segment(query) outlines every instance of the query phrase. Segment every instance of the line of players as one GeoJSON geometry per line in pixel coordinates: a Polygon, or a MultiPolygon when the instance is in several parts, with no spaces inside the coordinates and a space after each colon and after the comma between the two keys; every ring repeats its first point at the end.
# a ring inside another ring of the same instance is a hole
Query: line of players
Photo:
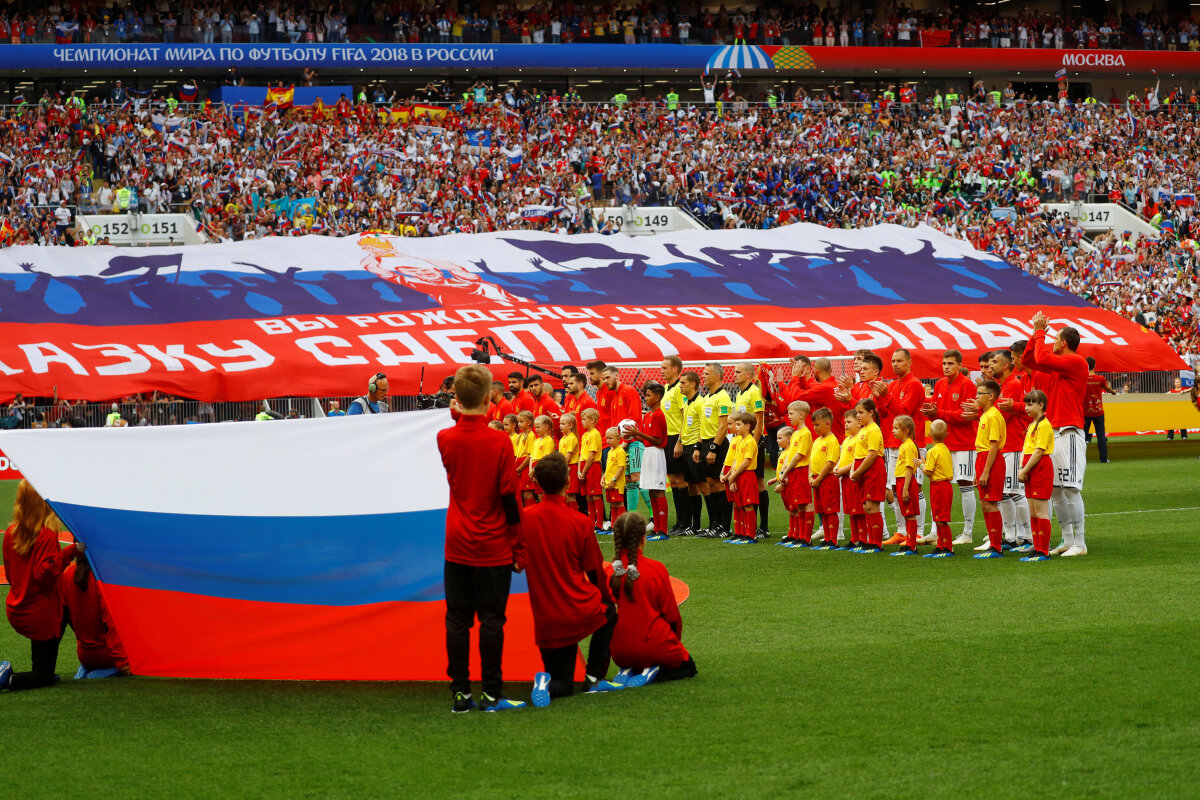
{"type": "MultiPolygon", "coordinates": [[[[855,353],[856,382],[849,376],[835,379],[829,359],[794,357],[790,380],[779,386],[765,370],[745,362],[734,367],[735,394],[725,391],[722,365],[710,362],[701,372],[685,371],[678,356],[662,360],[662,383],[646,381],[641,393],[621,382],[617,369],[598,361],[587,364],[588,376],[564,367],[565,402],[560,409],[540,378],[509,375],[512,400],[504,400],[502,383],[494,386],[490,415],[493,425],[510,428],[518,470],[529,476],[538,457],[556,449],[572,464],[572,494],[602,532],[607,499],[614,519],[648,492],[656,539],[692,535],[749,544],[766,537],[771,489],[780,495],[791,520],[783,545],[811,544],[815,515],[823,516],[817,537],[831,550],[848,517],[853,550],[876,552],[884,545],[903,544],[902,552],[915,551],[916,544],[938,544],[935,555],[972,542],[978,495],[989,537],[976,550],[989,559],[1007,550],[1076,556],[1086,554],[1082,484],[1086,465],[1083,411],[1089,364],[1078,353],[1079,331],[1065,326],[1049,341],[1045,316],[1040,312],[1031,320],[1031,338],[982,355],[979,386],[964,372],[961,352],[945,351],[942,374],[930,396],[914,374],[909,351],[899,348],[890,357],[895,380],[882,381],[883,359],[868,350],[855,353]],[[766,482],[768,415],[792,415],[801,411],[783,440],[776,479],[766,482]],[[959,537],[943,542],[956,485],[965,524],[959,537]],[[1038,513],[1050,498],[1064,536],[1059,546],[1049,551],[1049,513],[1038,513]],[[840,516],[827,509],[827,484],[839,484],[840,516]],[[668,532],[665,490],[669,485],[675,508],[675,524],[668,532]],[[888,535],[882,509],[891,507],[897,533],[888,535]],[[921,492],[919,469],[930,478],[930,492],[921,492]],[[936,531],[925,535],[927,511],[932,513],[936,531]],[[925,420],[936,445],[926,450],[925,420]],[[589,380],[597,387],[595,400],[586,392],[589,380]],[[830,440],[838,445],[836,456],[829,455],[830,440]],[[621,419],[641,422],[618,428],[621,419]],[[753,507],[762,523],[755,529],[753,507]],[[746,436],[756,448],[741,445],[746,436]],[[708,527],[701,525],[707,507],[708,527]]],[[[525,499],[534,502],[538,488],[527,478],[525,499]]]]}

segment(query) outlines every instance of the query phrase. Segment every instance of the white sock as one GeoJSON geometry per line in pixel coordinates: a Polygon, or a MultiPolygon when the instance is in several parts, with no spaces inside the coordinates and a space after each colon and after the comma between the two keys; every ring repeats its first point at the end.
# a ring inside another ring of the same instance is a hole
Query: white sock
{"type": "Polygon", "coordinates": [[[1032,542],[1032,536],[1031,515],[1027,498],[1022,494],[1014,497],[1014,503],[1017,514],[1017,518],[1016,522],[1018,535],[1018,539],[1022,541],[1032,542]]]}
{"type": "Polygon", "coordinates": [[[918,504],[919,508],[918,521],[918,538],[925,536],[926,522],[926,500],[925,495],[923,492],[919,497],[918,504]]]}
{"type": "Polygon", "coordinates": [[[1002,520],[1004,540],[1010,543],[1015,542],[1016,536],[1016,510],[1014,500],[1010,497],[1004,497],[998,505],[1002,520]]]}
{"type": "Polygon", "coordinates": [[[1069,547],[1074,545],[1073,526],[1073,517],[1063,489],[1059,487],[1055,487],[1052,492],[1051,504],[1053,515],[1057,517],[1062,531],[1062,544],[1069,547]]]}
{"type": "Polygon", "coordinates": [[[849,533],[847,529],[847,525],[848,521],[845,513],[839,510],[838,515],[838,519],[839,541],[848,541],[849,533]]]}
{"type": "Polygon", "coordinates": [[[1084,520],[1085,510],[1081,490],[1072,488],[1063,489],[1067,503],[1071,510],[1075,546],[1086,549],[1084,520]]]}
{"type": "Polygon", "coordinates": [[[897,497],[890,505],[892,510],[895,522],[895,533],[900,534],[906,530],[906,523],[901,511],[899,497],[897,497]]]}
{"type": "Polygon", "coordinates": [[[975,492],[973,486],[960,486],[960,490],[964,522],[963,527],[963,533],[973,537],[973,528],[975,519],[977,502],[975,492]]]}

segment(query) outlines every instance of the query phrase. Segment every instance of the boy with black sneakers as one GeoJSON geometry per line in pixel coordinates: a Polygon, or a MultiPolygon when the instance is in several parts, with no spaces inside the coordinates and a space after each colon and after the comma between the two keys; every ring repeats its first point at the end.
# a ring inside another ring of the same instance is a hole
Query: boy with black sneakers
{"type": "Polygon", "coordinates": [[[489,712],[519,708],[526,704],[503,697],[502,661],[505,617],[512,573],[523,569],[524,555],[520,538],[520,508],[518,498],[518,476],[513,467],[512,444],[506,435],[487,426],[488,397],[492,382],[491,372],[479,364],[460,367],[454,378],[455,397],[450,408],[457,424],[438,433],[437,441],[449,485],[449,502],[446,518],[444,587],[445,591],[448,670],[455,714],[477,707],[471,693],[469,670],[470,632],[477,617],[479,622],[479,649],[483,686],[478,707],[489,712]]]}
{"type": "Polygon", "coordinates": [[[534,478],[544,491],[543,503],[525,510],[522,522],[535,641],[541,653],[545,671],[535,676],[532,698],[533,706],[546,707],[552,699],[571,695],[574,691],[574,672],[579,642],[591,635],[584,692],[617,691],[623,687],[605,680],[610,665],[610,644],[617,617],[601,554],[588,519],[564,501],[569,467],[561,454],[552,454],[540,460],[534,471],[534,478]]]}

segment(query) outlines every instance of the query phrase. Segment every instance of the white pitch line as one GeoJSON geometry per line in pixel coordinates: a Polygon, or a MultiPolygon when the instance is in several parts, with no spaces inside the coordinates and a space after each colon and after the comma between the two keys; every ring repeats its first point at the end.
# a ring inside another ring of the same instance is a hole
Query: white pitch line
{"type": "Polygon", "coordinates": [[[1149,513],[1154,513],[1192,511],[1200,510],[1200,506],[1188,507],[1157,509],[1131,510],[1114,512],[1108,512],[1092,514],[1085,514],[1086,518],[1104,516],[1149,513]]]}

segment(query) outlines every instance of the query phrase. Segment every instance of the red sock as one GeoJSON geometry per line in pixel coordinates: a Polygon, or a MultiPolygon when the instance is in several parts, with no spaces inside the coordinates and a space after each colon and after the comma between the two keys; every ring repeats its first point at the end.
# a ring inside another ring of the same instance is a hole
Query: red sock
{"type": "Polygon", "coordinates": [[[824,532],[824,544],[837,546],[839,541],[839,521],[838,514],[822,514],[822,521],[824,532]]]}
{"type": "Polygon", "coordinates": [[[944,550],[953,551],[952,536],[950,528],[948,523],[939,521],[934,524],[937,532],[937,549],[944,550]]]}
{"type": "Polygon", "coordinates": [[[790,513],[789,520],[789,535],[797,539],[804,540],[803,521],[803,512],[798,511],[790,513]]]}
{"type": "Polygon", "coordinates": [[[811,543],[815,516],[815,511],[802,511],[801,538],[807,543],[811,543]]]}
{"type": "Polygon", "coordinates": [[[857,515],[850,515],[850,544],[856,546],[859,544],[858,536],[859,532],[858,519],[857,515]]]}
{"type": "Polygon", "coordinates": [[[596,528],[602,528],[605,517],[605,512],[603,500],[600,496],[591,496],[589,499],[589,506],[592,516],[593,522],[596,528]]]}
{"type": "Polygon", "coordinates": [[[918,527],[916,518],[912,517],[905,520],[906,530],[906,546],[910,549],[915,550],[917,546],[917,531],[918,527]]]}
{"type": "Polygon", "coordinates": [[[613,503],[610,506],[610,522],[614,527],[616,521],[621,515],[625,513],[625,508],[623,504],[613,503]]]}
{"type": "Polygon", "coordinates": [[[1049,555],[1049,545],[1052,534],[1050,530],[1050,521],[1047,519],[1033,519],[1032,524],[1034,535],[1034,541],[1035,551],[1043,555],[1049,555]]]}
{"type": "Polygon", "coordinates": [[[755,520],[756,516],[754,506],[748,505],[742,508],[742,513],[743,535],[749,538],[753,538],[755,534],[755,520]]]}
{"type": "Polygon", "coordinates": [[[869,542],[872,546],[881,547],[882,543],[883,518],[882,513],[876,513],[872,514],[868,514],[866,518],[867,519],[869,542]]]}
{"type": "Polygon", "coordinates": [[[984,519],[990,545],[992,549],[998,552],[1002,550],[1003,534],[1003,528],[1002,517],[999,511],[993,512],[984,512],[984,519]]]}
{"type": "Polygon", "coordinates": [[[656,532],[662,533],[666,533],[669,525],[667,501],[665,496],[659,497],[655,496],[651,498],[651,506],[653,513],[653,520],[656,532]]]}
{"type": "Polygon", "coordinates": [[[867,544],[866,535],[866,527],[864,515],[856,514],[851,516],[851,527],[855,543],[861,546],[867,544]]]}

